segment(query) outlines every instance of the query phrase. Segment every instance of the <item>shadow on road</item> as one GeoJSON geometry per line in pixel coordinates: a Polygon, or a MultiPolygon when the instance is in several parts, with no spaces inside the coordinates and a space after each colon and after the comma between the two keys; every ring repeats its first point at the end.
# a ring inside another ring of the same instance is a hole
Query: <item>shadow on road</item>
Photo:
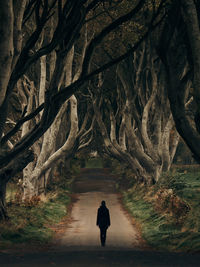
{"type": "Polygon", "coordinates": [[[81,170],[81,172],[76,178],[73,185],[73,192],[78,193],[92,192],[94,191],[112,193],[116,193],[116,178],[110,174],[108,169],[98,168],[88,169],[86,168],[81,170]]]}
{"type": "Polygon", "coordinates": [[[83,266],[91,267],[102,266],[120,266],[127,267],[125,266],[142,267],[152,267],[161,266],[180,267],[185,266],[192,267],[190,266],[199,267],[200,257],[199,255],[197,255],[161,252],[143,251],[125,250],[121,249],[113,250],[112,249],[106,250],[103,248],[84,248],[83,250],[79,250],[71,248],[66,251],[52,251],[40,253],[35,254],[31,253],[23,255],[23,254],[14,255],[0,254],[0,267],[19,266],[78,266],[76,267],[83,266]]]}

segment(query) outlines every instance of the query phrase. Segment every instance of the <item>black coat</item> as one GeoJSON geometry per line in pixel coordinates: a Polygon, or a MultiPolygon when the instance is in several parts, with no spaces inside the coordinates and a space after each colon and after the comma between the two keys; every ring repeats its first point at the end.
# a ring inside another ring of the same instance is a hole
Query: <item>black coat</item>
{"type": "Polygon", "coordinates": [[[108,208],[105,206],[100,206],[99,210],[98,208],[97,217],[97,222],[96,224],[101,228],[108,228],[110,225],[110,217],[108,208]]]}

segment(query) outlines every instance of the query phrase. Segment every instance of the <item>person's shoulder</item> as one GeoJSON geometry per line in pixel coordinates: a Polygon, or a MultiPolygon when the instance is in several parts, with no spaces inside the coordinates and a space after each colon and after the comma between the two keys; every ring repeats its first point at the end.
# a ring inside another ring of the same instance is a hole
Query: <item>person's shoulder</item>
{"type": "Polygon", "coordinates": [[[104,207],[105,212],[106,211],[108,211],[110,210],[106,207],[104,207]]]}

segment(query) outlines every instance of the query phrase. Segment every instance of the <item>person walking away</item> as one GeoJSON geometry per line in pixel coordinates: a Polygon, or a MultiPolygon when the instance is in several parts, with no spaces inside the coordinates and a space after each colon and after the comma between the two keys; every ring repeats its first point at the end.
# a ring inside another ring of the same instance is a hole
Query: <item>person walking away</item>
{"type": "Polygon", "coordinates": [[[104,246],[105,246],[106,240],[106,234],[107,230],[110,225],[110,217],[109,210],[106,206],[106,202],[104,200],[101,202],[101,206],[98,208],[97,215],[97,221],[96,223],[97,225],[100,229],[100,235],[101,245],[104,246]]]}

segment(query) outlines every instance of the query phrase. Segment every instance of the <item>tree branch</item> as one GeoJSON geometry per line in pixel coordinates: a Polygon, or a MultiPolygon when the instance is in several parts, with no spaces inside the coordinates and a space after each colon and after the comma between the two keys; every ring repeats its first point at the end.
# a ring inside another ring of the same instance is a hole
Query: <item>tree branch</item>
{"type": "Polygon", "coordinates": [[[140,0],[137,6],[130,11],[130,12],[125,15],[120,17],[103,29],[90,43],[86,51],[86,54],[85,59],[83,63],[82,73],[81,76],[85,76],[88,72],[89,64],[95,48],[104,38],[107,35],[112,31],[118,27],[118,26],[131,19],[143,6],[145,2],[145,0],[140,0]]]}
{"type": "MultiPolygon", "coordinates": [[[[56,102],[60,102],[60,104],[64,103],[64,101],[68,98],[79,88],[83,85],[83,83],[88,81],[94,76],[109,68],[118,63],[126,58],[137,49],[140,45],[156,27],[161,23],[165,16],[163,16],[161,20],[157,23],[156,24],[151,26],[149,29],[139,41],[125,53],[122,55],[109,62],[93,71],[84,77],[81,77],[70,85],[66,87],[61,89],[60,92],[59,92],[52,97],[52,104],[56,102]]],[[[23,124],[25,122],[31,119],[37,115],[40,111],[44,109],[44,103],[41,105],[34,111],[30,114],[20,120],[16,125],[8,134],[3,137],[0,143],[1,144],[5,144],[7,140],[17,132],[23,124]]]]}
{"type": "Polygon", "coordinates": [[[34,118],[39,112],[43,110],[44,106],[44,103],[42,104],[30,114],[22,118],[16,123],[15,127],[4,136],[2,138],[0,142],[0,146],[3,146],[11,137],[17,133],[17,132],[25,122],[30,120],[34,118]]]}

